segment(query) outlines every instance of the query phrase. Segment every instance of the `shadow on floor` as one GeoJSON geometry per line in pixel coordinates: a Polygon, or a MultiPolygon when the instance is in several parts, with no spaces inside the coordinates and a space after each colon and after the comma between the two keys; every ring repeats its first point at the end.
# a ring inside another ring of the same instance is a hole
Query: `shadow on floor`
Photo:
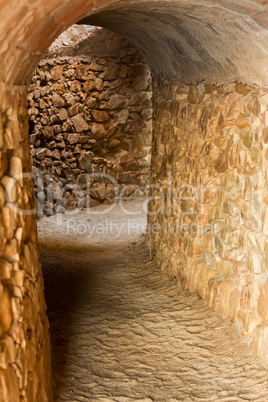
{"type": "Polygon", "coordinates": [[[97,277],[93,268],[87,264],[89,257],[87,254],[87,262],[81,257],[84,251],[78,248],[72,247],[67,250],[60,247],[55,247],[43,244],[40,251],[45,288],[45,295],[47,306],[47,310],[50,326],[53,374],[54,399],[57,400],[61,392],[61,384],[68,375],[68,371],[69,341],[70,332],[75,324],[74,319],[74,315],[77,308],[83,302],[83,298],[86,298],[87,308],[90,308],[91,295],[96,287],[97,277]],[[73,258],[68,258],[68,254],[71,254],[73,258]],[[64,258],[61,257],[64,253],[64,258]],[[73,260],[76,256],[76,261],[73,260]]]}

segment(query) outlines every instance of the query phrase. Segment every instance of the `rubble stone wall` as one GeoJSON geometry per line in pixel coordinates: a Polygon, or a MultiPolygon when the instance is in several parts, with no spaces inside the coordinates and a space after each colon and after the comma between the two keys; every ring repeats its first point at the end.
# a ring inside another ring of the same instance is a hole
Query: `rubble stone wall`
{"type": "Polygon", "coordinates": [[[186,289],[199,294],[213,308],[231,319],[252,341],[253,346],[260,356],[264,364],[268,367],[268,314],[267,310],[268,294],[268,192],[268,89],[255,88],[238,83],[224,87],[204,84],[179,86],[162,83],[154,86],[154,129],[152,151],[152,184],[148,218],[149,228],[148,245],[159,266],[186,289]]]}
{"type": "MultiPolygon", "coordinates": [[[[37,244],[35,219],[19,213],[13,214],[8,206],[19,204],[25,209],[33,207],[33,194],[30,183],[26,177],[15,186],[17,192],[9,194],[4,191],[8,178],[30,169],[25,85],[29,85],[34,68],[49,45],[65,28],[87,16],[90,23],[118,29],[122,35],[133,40],[146,57],[155,77],[163,77],[174,82],[192,83],[201,81],[228,82],[235,80],[262,85],[268,82],[267,57],[267,0],[202,1],[175,2],[106,0],[26,1],[5,0],[1,2],[0,47],[1,60],[0,71],[0,158],[1,242],[0,328],[1,336],[0,359],[0,399],[7,401],[51,401],[48,330],[37,244]]],[[[155,216],[155,222],[163,224],[162,241],[157,233],[151,235],[151,248],[156,253],[159,264],[193,290],[198,287],[198,292],[208,299],[213,306],[243,325],[244,330],[252,334],[256,347],[265,361],[267,350],[266,330],[267,326],[266,238],[265,225],[260,233],[252,229],[255,218],[248,228],[248,194],[256,194],[252,216],[267,202],[265,194],[261,204],[257,196],[259,188],[266,190],[266,153],[267,119],[263,92],[250,91],[247,95],[232,89],[223,89],[223,93],[205,93],[202,103],[195,103],[199,96],[199,87],[172,88],[168,85],[161,88],[155,86],[155,129],[153,179],[168,189],[168,171],[161,172],[159,167],[176,172],[178,182],[192,184],[203,183],[213,190],[202,204],[207,207],[208,213],[186,214],[190,206],[182,200],[180,209],[176,214],[170,213],[166,197],[163,213],[155,216]],[[195,215],[212,223],[214,231],[203,236],[185,234],[178,237],[164,233],[164,224],[169,220],[176,222],[176,218],[194,220],[195,215]],[[227,202],[237,176],[246,184],[240,196],[227,202]],[[250,177],[258,170],[263,171],[263,182],[261,186],[250,177]],[[240,247],[246,247],[242,256],[236,254],[240,247]],[[229,284],[234,284],[234,290],[228,293],[229,284]],[[202,272],[197,266],[197,260],[202,264],[202,272]]],[[[152,200],[151,209],[158,201],[152,200]]]]}
{"type": "MultiPolygon", "coordinates": [[[[30,122],[30,143],[34,174],[36,175],[35,190],[38,203],[38,214],[51,214],[71,209],[97,205],[103,202],[111,202],[115,196],[142,196],[148,182],[151,151],[152,116],[151,93],[151,77],[149,69],[141,55],[124,40],[125,45],[121,47],[121,57],[111,57],[118,53],[118,46],[112,46],[113,51],[110,57],[77,56],[71,57],[44,58],[39,64],[33,76],[28,95],[30,122]]],[[[103,52],[103,42],[99,40],[98,49],[95,44],[94,54],[103,52]]],[[[101,30],[102,36],[106,34],[111,39],[109,31],[101,30]]],[[[68,47],[61,51],[67,53],[71,51],[68,47]]]]}
{"type": "Polygon", "coordinates": [[[36,226],[36,221],[34,213],[33,184],[29,173],[31,164],[29,148],[27,108],[27,88],[18,86],[14,88],[0,84],[0,142],[1,152],[0,175],[0,251],[1,255],[0,262],[0,400],[5,402],[22,401],[52,401],[51,384],[51,370],[49,332],[39,255],[36,226]]]}

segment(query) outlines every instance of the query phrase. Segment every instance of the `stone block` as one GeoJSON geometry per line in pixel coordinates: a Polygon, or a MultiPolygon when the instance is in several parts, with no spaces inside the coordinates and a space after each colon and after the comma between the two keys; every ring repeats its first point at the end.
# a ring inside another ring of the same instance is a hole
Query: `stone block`
{"type": "Polygon", "coordinates": [[[86,80],[88,75],[88,73],[90,66],[88,65],[84,65],[82,64],[77,67],[76,72],[75,78],[78,80],[86,80]]]}
{"type": "Polygon", "coordinates": [[[254,274],[260,274],[264,271],[263,262],[264,264],[263,257],[258,249],[252,249],[249,253],[249,271],[254,274]]]}
{"type": "Polygon", "coordinates": [[[43,131],[43,134],[46,139],[53,139],[54,137],[54,128],[51,126],[45,126],[42,131],[43,131]]]}
{"type": "Polygon", "coordinates": [[[104,72],[100,74],[100,79],[105,80],[116,80],[118,77],[118,65],[116,64],[112,64],[108,66],[108,67],[104,72]]]}
{"type": "Polygon", "coordinates": [[[91,152],[85,152],[87,153],[83,154],[79,160],[79,165],[81,169],[87,171],[85,172],[90,172],[92,171],[92,167],[93,153],[91,152]]]}
{"type": "Polygon", "coordinates": [[[54,94],[53,94],[52,98],[52,102],[55,107],[59,108],[64,106],[65,104],[65,103],[62,97],[56,93],[54,94]]]}
{"type": "Polygon", "coordinates": [[[80,105],[76,104],[71,106],[68,108],[68,114],[70,117],[75,115],[78,114],[79,110],[79,106],[80,105]]]}
{"type": "Polygon", "coordinates": [[[71,116],[71,120],[74,125],[76,132],[80,133],[81,132],[89,130],[89,126],[88,125],[81,115],[78,114],[72,117],[71,116]]]}
{"type": "Polygon", "coordinates": [[[106,137],[107,133],[103,125],[98,123],[93,122],[93,123],[90,124],[90,128],[91,130],[90,134],[91,138],[96,139],[98,139],[106,137]]]}
{"type": "Polygon", "coordinates": [[[65,108],[61,108],[59,109],[58,109],[57,113],[60,120],[63,121],[68,119],[68,114],[66,109],[65,108]]]}
{"type": "Polygon", "coordinates": [[[54,67],[53,67],[51,71],[51,78],[52,80],[57,81],[61,79],[63,74],[63,66],[59,65],[58,65],[54,67]]]}
{"type": "Polygon", "coordinates": [[[125,108],[127,105],[127,101],[125,97],[120,95],[115,94],[114,96],[113,94],[108,102],[107,107],[109,109],[116,109],[125,108]]]}
{"type": "Polygon", "coordinates": [[[118,154],[117,152],[114,156],[117,162],[122,165],[122,164],[126,164],[132,162],[134,160],[134,156],[130,153],[122,150],[118,154]]]}
{"type": "Polygon", "coordinates": [[[10,295],[8,289],[0,284],[0,327],[5,334],[8,331],[11,326],[13,320],[12,316],[11,301],[10,295]]]}
{"type": "Polygon", "coordinates": [[[92,109],[91,114],[93,118],[96,122],[100,122],[101,123],[107,121],[109,118],[109,114],[108,116],[107,112],[98,110],[93,110],[92,109]]]}

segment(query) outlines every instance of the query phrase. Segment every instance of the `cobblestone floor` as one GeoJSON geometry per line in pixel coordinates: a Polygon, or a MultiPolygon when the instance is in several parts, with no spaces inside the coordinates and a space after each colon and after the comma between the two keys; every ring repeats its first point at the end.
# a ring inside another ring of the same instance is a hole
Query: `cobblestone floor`
{"type": "MultiPolygon", "coordinates": [[[[134,233],[116,238],[107,234],[88,239],[85,234],[66,233],[67,217],[55,230],[55,217],[42,219],[39,226],[41,252],[51,330],[55,401],[123,401],[268,401],[267,371],[262,368],[247,346],[246,339],[238,337],[236,328],[227,320],[208,308],[196,295],[183,291],[158,270],[154,263],[150,261],[143,244],[143,236],[134,233]]],[[[87,218],[83,212],[75,216],[76,222],[84,222],[87,218]]],[[[90,218],[91,225],[102,221],[104,217],[90,218]]],[[[115,221],[119,216],[122,221],[126,218],[119,212],[113,216],[115,221]]],[[[144,215],[138,219],[144,220],[144,215]]]]}

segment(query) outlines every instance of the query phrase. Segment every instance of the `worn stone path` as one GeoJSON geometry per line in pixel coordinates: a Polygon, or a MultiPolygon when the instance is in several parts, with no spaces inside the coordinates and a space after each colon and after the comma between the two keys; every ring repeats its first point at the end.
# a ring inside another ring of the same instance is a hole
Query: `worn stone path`
{"type": "MultiPolygon", "coordinates": [[[[51,230],[56,219],[52,217],[41,221],[39,226],[41,250],[49,316],[51,327],[55,401],[149,401],[268,401],[267,372],[249,350],[246,339],[238,337],[236,328],[227,320],[208,308],[196,295],[181,290],[177,283],[171,281],[150,261],[144,246],[143,236],[136,234],[129,245],[128,235],[116,239],[104,237],[106,242],[101,242],[101,235],[90,242],[86,235],[66,235],[66,221],[56,231],[51,230]]],[[[81,213],[74,218],[79,222],[85,222],[85,215],[81,213]]],[[[90,218],[92,223],[96,218],[90,218]]]]}

